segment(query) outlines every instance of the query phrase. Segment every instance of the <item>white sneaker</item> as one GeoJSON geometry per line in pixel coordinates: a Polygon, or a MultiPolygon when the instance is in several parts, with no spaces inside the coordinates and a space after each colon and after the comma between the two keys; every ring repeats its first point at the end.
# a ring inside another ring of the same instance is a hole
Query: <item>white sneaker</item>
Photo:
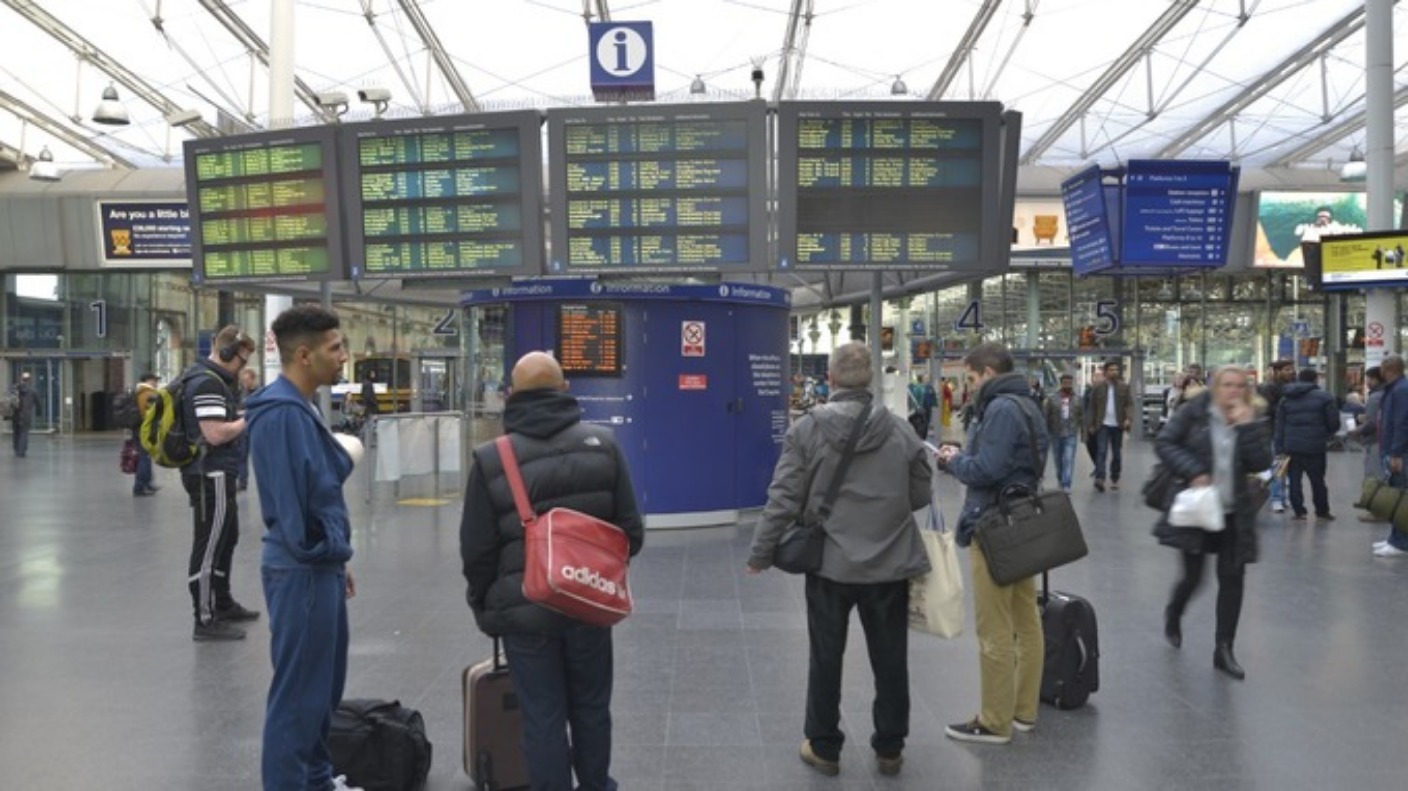
{"type": "Polygon", "coordinates": [[[345,775],[341,775],[333,777],[333,791],[363,791],[363,789],[359,787],[354,787],[347,784],[345,775]]]}
{"type": "Polygon", "coordinates": [[[1373,543],[1372,549],[1377,550],[1383,547],[1388,545],[1388,540],[1378,540],[1373,543]]]}
{"type": "Polygon", "coordinates": [[[1404,556],[1408,556],[1408,551],[1399,549],[1390,544],[1386,543],[1382,546],[1376,547],[1373,551],[1373,555],[1377,557],[1390,558],[1404,556]]]}
{"type": "Polygon", "coordinates": [[[1284,504],[1278,502],[1273,505],[1272,510],[1275,513],[1283,513],[1285,509],[1284,504]]]}

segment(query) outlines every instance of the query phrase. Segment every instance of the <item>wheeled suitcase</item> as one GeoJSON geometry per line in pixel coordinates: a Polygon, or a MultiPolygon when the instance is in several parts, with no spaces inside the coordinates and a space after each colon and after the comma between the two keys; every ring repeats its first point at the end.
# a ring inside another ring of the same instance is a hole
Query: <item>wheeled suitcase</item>
{"type": "Polygon", "coordinates": [[[1099,690],[1099,657],[1098,628],[1094,609],[1088,601],[1072,594],[1050,591],[1046,574],[1042,574],[1042,592],[1038,599],[1045,642],[1045,656],[1040,698],[1060,709],[1075,709],[1085,704],[1090,694],[1099,690]]]}
{"type": "Polygon", "coordinates": [[[510,673],[504,661],[499,640],[494,638],[492,657],[466,668],[463,675],[464,713],[464,769],[473,781],[477,791],[503,791],[528,787],[527,768],[522,749],[522,718],[510,673]]]}

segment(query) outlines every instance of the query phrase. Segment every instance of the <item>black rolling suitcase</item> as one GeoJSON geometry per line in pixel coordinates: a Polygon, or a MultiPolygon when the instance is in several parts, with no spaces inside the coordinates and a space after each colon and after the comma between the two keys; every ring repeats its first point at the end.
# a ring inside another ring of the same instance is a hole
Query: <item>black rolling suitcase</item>
{"type": "Polygon", "coordinates": [[[1096,615],[1090,603],[1081,597],[1049,589],[1047,574],[1042,574],[1042,594],[1038,598],[1045,643],[1045,657],[1040,699],[1061,709],[1075,709],[1085,704],[1090,694],[1099,690],[1099,648],[1096,615]]]}
{"type": "Polygon", "coordinates": [[[499,639],[494,637],[492,657],[466,668],[463,675],[464,711],[464,769],[474,782],[477,791],[503,791],[528,788],[527,768],[522,749],[522,716],[509,670],[504,663],[499,639]]]}

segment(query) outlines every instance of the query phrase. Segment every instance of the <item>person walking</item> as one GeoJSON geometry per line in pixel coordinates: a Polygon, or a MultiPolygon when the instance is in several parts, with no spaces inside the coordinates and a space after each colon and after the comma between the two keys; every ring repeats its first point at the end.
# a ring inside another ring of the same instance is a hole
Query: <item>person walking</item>
{"type": "Polygon", "coordinates": [[[1033,577],[1003,587],[992,580],[981,546],[973,541],[977,521],[984,512],[997,506],[1000,495],[1013,486],[1035,491],[1044,472],[1049,442],[1046,424],[1028,396],[1028,388],[1022,376],[1015,372],[1011,353],[1000,344],[985,341],[964,357],[968,386],[976,391],[974,416],[965,447],[940,446],[937,464],[967,487],[955,543],[969,548],[975,623],[980,654],[980,704],[977,716],[946,727],[945,736],[956,740],[992,744],[1009,744],[1014,730],[1025,732],[1035,728],[1044,663],[1044,639],[1033,577]]]}
{"type": "Polygon", "coordinates": [[[924,446],[907,423],[884,408],[874,409],[870,349],[860,341],[837,346],[830,358],[828,375],[833,388],[831,400],[791,425],[768,491],[768,501],[756,525],[746,571],[755,575],[772,566],[778,541],[789,524],[810,520],[822,505],[857,421],[864,418],[849,464],[824,527],[826,538],[821,569],[804,577],[810,659],[800,760],[826,776],[838,775],[845,734],[839,727],[843,661],[852,609],[858,611],[874,679],[871,746],[881,774],[892,775],[900,773],[910,716],[907,638],[909,580],[931,569],[913,513],[929,503],[932,474],[924,446]]]}
{"type": "Polygon", "coordinates": [[[1166,512],[1154,529],[1158,542],[1181,551],[1183,574],[1176,584],[1164,612],[1164,634],[1174,648],[1182,648],[1181,619],[1189,601],[1202,582],[1207,554],[1217,554],[1217,590],[1214,667],[1238,681],[1246,676],[1233,651],[1244,592],[1245,565],[1256,562],[1258,552],[1255,501],[1251,494],[1252,476],[1266,469],[1272,458],[1264,421],[1257,419],[1246,372],[1236,366],[1223,366],[1214,371],[1211,387],[1177,411],[1155,441],[1156,454],[1175,476],[1187,481],[1190,486],[1214,486],[1224,515],[1223,531],[1171,526],[1166,512]]]}
{"type": "MultiPolygon", "coordinates": [[[[1266,403],[1266,414],[1268,421],[1268,434],[1274,441],[1277,412],[1285,387],[1293,382],[1296,374],[1293,361],[1284,359],[1272,362],[1269,380],[1258,388],[1258,392],[1266,403]]],[[[1277,465],[1274,458],[1270,473],[1269,497],[1274,513],[1281,513],[1285,510],[1286,496],[1286,483],[1285,476],[1276,474],[1277,465]]]]}
{"type": "Polygon", "coordinates": [[[246,420],[237,413],[236,378],[256,349],[254,341],[235,326],[226,326],[216,334],[209,357],[197,361],[181,375],[185,382],[181,407],[188,440],[200,444],[199,458],[181,469],[182,481],[192,507],[194,532],[188,571],[188,584],[195,613],[194,640],[199,641],[244,639],[246,633],[233,623],[256,620],[260,614],[239,604],[231,595],[231,572],[239,525],[235,486],[240,457],[237,440],[246,428],[246,420]]]}
{"type": "MultiPolygon", "coordinates": [[[[613,791],[618,785],[611,776],[613,647],[611,627],[590,626],[526,600],[523,591],[525,547],[524,529],[495,441],[477,446],[467,486],[460,531],[461,554],[469,604],[481,632],[502,638],[523,722],[523,748],[532,791],[613,791]]],[[[529,352],[516,363],[511,373],[512,392],[505,405],[504,422],[535,514],[556,507],[572,508],[611,523],[626,533],[632,557],[643,546],[644,528],[624,456],[608,428],[583,422],[581,405],[569,394],[560,364],[545,352],[529,352]]]]}
{"type": "Polygon", "coordinates": [[[319,386],[334,384],[348,357],[337,314],[316,305],[299,305],[281,312],[271,326],[279,351],[283,371],[273,384],[249,397],[245,404],[262,516],[266,529],[262,542],[261,579],[270,618],[270,652],[274,672],[267,695],[260,770],[265,790],[352,791],[342,776],[334,777],[328,745],[331,715],[343,695],[349,639],[347,601],[356,594],[356,582],[346,565],[352,556],[350,521],[342,487],[353,471],[354,460],[326,427],[313,401],[319,386]]]}
{"type": "MultiPolygon", "coordinates": [[[[1365,408],[1358,430],[1358,435],[1363,446],[1364,462],[1364,480],[1379,480],[1386,481],[1378,439],[1379,421],[1384,385],[1381,366],[1373,366],[1365,371],[1365,385],[1368,394],[1365,403],[1365,408]]],[[[1369,523],[1381,523],[1386,521],[1366,512],[1358,517],[1359,521],[1369,523]]]]}
{"type": "MultiPolygon", "coordinates": [[[[236,486],[237,491],[247,491],[250,465],[250,439],[247,431],[237,438],[240,456],[240,463],[236,486]]],[[[239,379],[238,400],[240,405],[239,409],[243,409],[246,402],[259,388],[259,376],[253,368],[246,367],[240,372],[239,379]]]]}
{"type": "Polygon", "coordinates": [[[36,392],[33,387],[30,372],[26,371],[21,374],[20,380],[15,388],[14,410],[10,417],[12,424],[12,447],[16,458],[26,458],[30,433],[33,427],[38,401],[36,392]]]}
{"type": "Polygon", "coordinates": [[[1080,397],[1074,393],[1074,376],[1068,372],[1059,376],[1059,389],[1046,398],[1043,408],[1059,484],[1066,493],[1070,493],[1077,449],[1083,432],[1084,423],[1080,397]]]}
{"type": "Polygon", "coordinates": [[[1090,394],[1089,408],[1086,414],[1090,434],[1095,438],[1096,450],[1094,481],[1095,489],[1099,492],[1104,492],[1107,467],[1107,461],[1111,489],[1118,490],[1122,471],[1122,445],[1124,436],[1130,429],[1134,407],[1130,386],[1121,380],[1121,366],[1119,362],[1112,361],[1105,363],[1103,380],[1093,386],[1090,394]]]}
{"type": "MultiPolygon", "coordinates": [[[[137,466],[132,493],[137,497],[154,495],[160,488],[153,485],[153,463],[150,455],[136,436],[138,432],[134,430],[132,439],[137,453],[137,466]]],[[[156,394],[159,380],[155,373],[147,372],[142,374],[135,388],[133,396],[138,416],[145,415],[147,409],[150,405],[151,398],[156,394]]]]}
{"type": "Polygon", "coordinates": [[[1296,521],[1306,521],[1307,515],[1304,499],[1302,474],[1309,477],[1316,517],[1320,521],[1333,521],[1325,478],[1327,465],[1327,442],[1339,430],[1340,416],[1333,395],[1315,386],[1319,375],[1312,367],[1299,371],[1297,381],[1285,387],[1277,407],[1273,445],[1277,454],[1287,454],[1290,460],[1288,470],[1290,504],[1296,521]]]}

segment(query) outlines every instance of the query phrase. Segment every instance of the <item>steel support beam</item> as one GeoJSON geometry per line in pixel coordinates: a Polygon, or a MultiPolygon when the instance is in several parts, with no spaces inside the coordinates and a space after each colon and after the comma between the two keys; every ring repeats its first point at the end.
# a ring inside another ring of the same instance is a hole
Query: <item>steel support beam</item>
{"type": "Polygon", "coordinates": [[[1055,121],[1023,155],[1021,164],[1029,165],[1033,164],[1132,69],[1140,63],[1146,52],[1150,50],[1189,13],[1198,5],[1199,0],[1173,0],[1167,9],[1072,105],[1060,118],[1055,121]]]}
{"type": "MultiPolygon", "coordinates": [[[[1293,150],[1279,157],[1270,163],[1267,167],[1278,167],[1309,160],[1313,154],[1366,128],[1366,112],[1362,107],[1357,113],[1333,125],[1326,127],[1318,134],[1293,150]]],[[[1393,96],[1393,107],[1395,111],[1408,104],[1408,85],[1397,90],[1393,96]]]]}
{"type": "Polygon", "coordinates": [[[68,123],[59,121],[27,104],[18,98],[0,89],[0,109],[9,112],[23,121],[40,129],[68,145],[81,151],[100,162],[110,162],[129,169],[136,169],[136,164],[116,154],[74,131],[68,123]]]}
{"type": "Polygon", "coordinates": [[[1001,5],[1002,0],[985,0],[983,6],[978,9],[966,31],[937,80],[927,93],[926,99],[930,101],[941,100],[971,55],[985,29],[1001,5]]]}
{"type": "Polygon", "coordinates": [[[446,81],[466,112],[479,112],[481,109],[462,76],[458,71],[438,36],[420,8],[418,0],[399,0],[399,4],[404,14],[427,48],[446,81]]]}
{"type": "Polygon", "coordinates": [[[1320,35],[1275,66],[1255,82],[1196,124],[1185,131],[1157,153],[1154,158],[1173,159],[1193,144],[1236,116],[1276,87],[1305,68],[1317,62],[1322,54],[1361,29],[1364,24],[1364,10],[1362,6],[1327,27],[1320,35]]]}
{"type": "MultiPolygon", "coordinates": [[[[269,65],[269,46],[222,0],[200,0],[201,5],[225,27],[267,69],[269,65]]],[[[299,78],[294,76],[294,91],[297,98],[317,116],[325,122],[335,121],[337,117],[320,105],[317,99],[317,93],[299,78]]]]}
{"type": "Polygon", "coordinates": [[[788,18],[780,60],[779,71],[775,84],[772,98],[774,102],[784,99],[795,99],[798,93],[800,78],[810,26],[813,18],[814,0],[792,0],[792,6],[788,18]],[[797,44],[799,28],[802,32],[801,45],[797,44]]]}

